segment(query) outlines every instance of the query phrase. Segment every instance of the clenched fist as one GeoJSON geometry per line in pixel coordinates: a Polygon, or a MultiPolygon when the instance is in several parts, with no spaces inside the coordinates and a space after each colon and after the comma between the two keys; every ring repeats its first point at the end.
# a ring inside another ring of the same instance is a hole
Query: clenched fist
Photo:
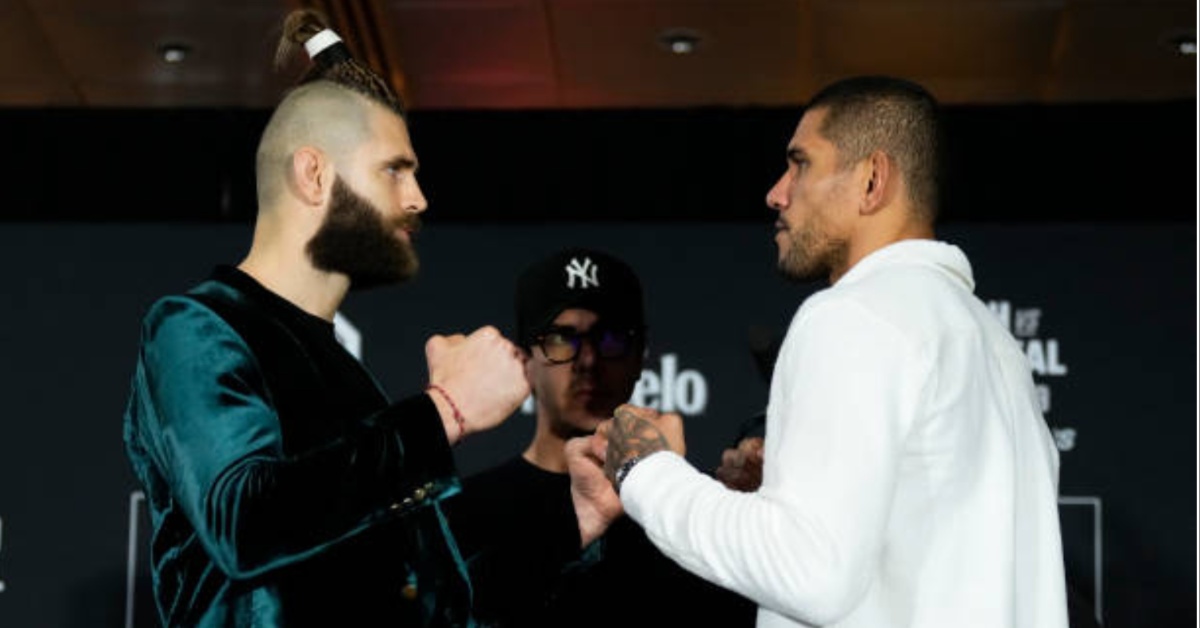
{"type": "Polygon", "coordinates": [[[484,326],[466,336],[459,334],[445,336],[435,335],[429,338],[425,347],[431,387],[441,388],[430,393],[447,427],[447,435],[453,443],[462,435],[489,429],[499,424],[513,413],[530,392],[524,369],[523,352],[492,326],[484,326]],[[454,416],[454,405],[462,418],[461,434],[454,416]]]}
{"type": "Polygon", "coordinates": [[[680,455],[684,455],[686,450],[682,417],[675,413],[660,413],[653,409],[624,404],[615,409],[613,418],[600,426],[596,432],[607,444],[604,460],[605,475],[616,485],[616,471],[628,460],[647,456],[660,450],[671,450],[680,455]]]}
{"type": "Polygon", "coordinates": [[[757,490],[762,482],[763,456],[763,449],[764,441],[762,437],[747,437],[740,441],[737,447],[728,449],[723,452],[720,466],[716,471],[715,476],[728,488],[745,492],[752,492],[757,490]]]}
{"type": "Polygon", "coordinates": [[[582,436],[570,439],[566,442],[564,449],[571,485],[571,493],[581,537],[581,547],[585,547],[605,532],[611,523],[623,513],[622,505],[612,485],[606,477],[602,466],[603,462],[595,453],[593,440],[597,436],[582,436]]]}

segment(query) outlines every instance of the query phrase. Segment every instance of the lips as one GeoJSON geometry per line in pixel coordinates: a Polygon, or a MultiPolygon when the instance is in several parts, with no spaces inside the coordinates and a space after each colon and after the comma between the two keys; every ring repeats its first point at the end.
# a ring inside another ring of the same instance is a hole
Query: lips
{"type": "Polygon", "coordinates": [[[417,216],[413,215],[414,216],[408,216],[395,220],[394,225],[397,230],[401,230],[411,237],[421,230],[421,221],[417,216]]]}

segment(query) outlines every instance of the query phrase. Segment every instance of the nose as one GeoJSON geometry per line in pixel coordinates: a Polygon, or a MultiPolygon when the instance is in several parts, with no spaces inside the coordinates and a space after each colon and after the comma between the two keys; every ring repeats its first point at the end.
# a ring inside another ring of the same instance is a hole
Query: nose
{"type": "Polygon", "coordinates": [[[428,206],[427,200],[415,176],[408,178],[409,182],[404,192],[403,201],[403,207],[406,212],[415,213],[419,214],[425,211],[428,206]]]}
{"type": "Polygon", "coordinates": [[[581,337],[576,357],[573,362],[573,367],[575,370],[584,371],[591,369],[595,363],[597,355],[593,340],[588,337],[581,337]]]}
{"type": "Polygon", "coordinates": [[[789,171],[785,171],[773,186],[769,190],[766,197],[766,202],[767,206],[776,211],[782,211],[786,209],[788,202],[788,190],[790,182],[790,175],[789,171]]]}

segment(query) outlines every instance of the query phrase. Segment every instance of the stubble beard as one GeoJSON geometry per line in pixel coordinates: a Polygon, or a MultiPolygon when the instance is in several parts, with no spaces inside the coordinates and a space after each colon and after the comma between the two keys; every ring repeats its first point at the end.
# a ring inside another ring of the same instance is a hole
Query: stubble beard
{"type": "Polygon", "coordinates": [[[585,402],[575,397],[573,386],[568,385],[562,397],[559,398],[551,428],[556,435],[565,440],[577,436],[583,436],[592,434],[599,423],[611,417],[611,410],[615,408],[615,404],[605,404],[603,400],[593,397],[585,402]]]}
{"type": "Polygon", "coordinates": [[[790,245],[780,258],[778,264],[778,270],[786,278],[795,282],[810,282],[829,278],[835,269],[844,267],[849,255],[849,243],[844,239],[834,238],[828,235],[828,231],[820,221],[815,222],[802,228],[789,227],[785,233],[785,238],[790,241],[790,245]]]}
{"type": "MultiPolygon", "coordinates": [[[[552,412],[551,431],[564,440],[574,437],[593,434],[598,424],[610,418],[615,410],[624,400],[617,401],[617,395],[597,390],[592,397],[585,402],[574,397],[574,387],[568,385],[564,395],[559,399],[556,411],[552,412]]],[[[595,386],[602,386],[598,381],[595,386]]]]}
{"type": "Polygon", "coordinates": [[[323,222],[307,246],[309,258],[317,269],[348,275],[353,291],[405,281],[415,276],[419,266],[418,256],[412,245],[396,236],[395,231],[402,228],[414,234],[420,229],[420,221],[416,214],[407,214],[401,218],[387,219],[380,210],[338,178],[334,181],[329,209],[323,222]]]}

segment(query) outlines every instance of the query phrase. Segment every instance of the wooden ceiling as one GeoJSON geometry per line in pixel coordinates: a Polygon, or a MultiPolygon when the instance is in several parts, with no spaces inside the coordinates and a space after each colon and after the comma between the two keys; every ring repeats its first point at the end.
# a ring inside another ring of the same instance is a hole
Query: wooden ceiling
{"type": "Polygon", "coordinates": [[[293,75],[272,71],[271,58],[284,14],[302,4],[326,10],[347,39],[388,74],[413,109],[560,109],[800,105],[824,82],[853,73],[890,73],[920,81],[946,104],[1001,104],[1149,102],[1196,98],[1196,56],[1180,55],[1172,44],[1180,37],[1195,41],[1197,8],[1195,0],[238,0],[0,0],[0,107],[270,107],[293,75]],[[673,31],[699,38],[692,54],[673,54],[662,38],[673,31]],[[190,52],[182,62],[166,63],[160,50],[167,45],[184,45],[190,52]]]}

